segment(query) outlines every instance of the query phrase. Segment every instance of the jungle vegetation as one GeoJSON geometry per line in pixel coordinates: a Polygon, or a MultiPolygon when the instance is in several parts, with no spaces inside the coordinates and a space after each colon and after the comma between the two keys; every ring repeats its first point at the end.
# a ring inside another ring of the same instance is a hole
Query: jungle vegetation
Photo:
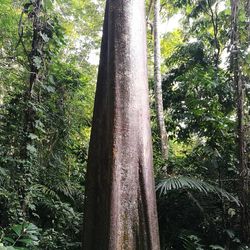
{"type": "MultiPolygon", "coordinates": [[[[188,250],[237,250],[250,249],[250,199],[249,195],[250,157],[250,91],[250,0],[147,0],[145,22],[147,26],[147,55],[151,124],[153,147],[153,162],[160,243],[161,249],[188,250]]],[[[97,78],[99,53],[101,45],[105,7],[105,0],[0,0],[0,250],[52,250],[56,249],[75,250],[82,249],[83,222],[87,220],[84,210],[87,164],[97,78]]],[[[105,197],[106,189],[97,189],[101,197],[105,197]]],[[[134,88],[136,98],[140,97],[134,88]]]]}

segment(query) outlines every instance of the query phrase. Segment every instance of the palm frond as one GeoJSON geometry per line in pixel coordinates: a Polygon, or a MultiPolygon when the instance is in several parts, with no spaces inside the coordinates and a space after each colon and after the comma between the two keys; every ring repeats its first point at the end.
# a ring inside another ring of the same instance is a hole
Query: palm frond
{"type": "Polygon", "coordinates": [[[53,188],[57,193],[61,193],[62,194],[66,197],[73,199],[75,199],[73,198],[79,195],[79,190],[78,190],[75,185],[72,185],[74,184],[67,181],[62,182],[56,183],[56,184],[53,188]]]}
{"type": "Polygon", "coordinates": [[[224,190],[216,186],[200,180],[193,178],[182,176],[173,176],[175,177],[170,177],[159,181],[156,187],[156,191],[158,191],[160,196],[165,195],[170,191],[174,190],[183,189],[191,189],[196,190],[205,194],[208,195],[208,193],[212,193],[216,194],[236,203],[237,205],[241,205],[238,199],[231,194],[224,190]]]}

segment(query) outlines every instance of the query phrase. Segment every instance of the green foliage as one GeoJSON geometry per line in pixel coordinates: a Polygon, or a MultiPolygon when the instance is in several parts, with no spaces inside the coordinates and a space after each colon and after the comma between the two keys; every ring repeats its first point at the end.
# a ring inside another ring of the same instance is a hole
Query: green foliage
{"type": "Polygon", "coordinates": [[[103,9],[103,5],[95,4],[89,1],[80,4],[76,1],[42,1],[42,7],[39,19],[41,30],[38,35],[43,43],[42,49],[30,59],[30,54],[32,49],[34,4],[36,1],[8,1],[3,0],[0,5],[0,25],[7,29],[1,29],[0,48],[0,102],[1,108],[0,117],[0,226],[3,228],[1,242],[6,249],[80,249],[83,214],[84,188],[84,178],[93,107],[94,92],[95,88],[94,79],[96,68],[87,61],[88,54],[99,45],[103,9]],[[33,87],[32,98],[27,100],[27,94],[29,90],[30,68],[31,63],[38,71],[38,80],[33,87]],[[26,221],[33,222],[26,225],[26,221]],[[27,126],[33,129],[27,130],[27,126]]]}
{"type": "Polygon", "coordinates": [[[166,195],[168,191],[182,189],[191,189],[196,190],[203,193],[207,195],[209,193],[213,193],[219,196],[219,197],[223,197],[229,200],[234,202],[238,205],[240,205],[238,199],[224,190],[220,188],[200,180],[182,176],[175,176],[162,180],[159,181],[156,187],[156,191],[159,191],[159,195],[162,196],[162,195],[166,195]]]}
{"type": "MultiPolygon", "coordinates": [[[[179,13],[183,13],[180,27],[174,31],[165,35],[162,42],[165,54],[163,68],[165,72],[163,79],[163,98],[169,142],[170,154],[167,162],[163,162],[160,155],[155,120],[153,120],[154,152],[154,161],[157,172],[158,209],[162,249],[239,249],[241,244],[240,225],[239,221],[241,206],[239,202],[239,173],[237,156],[236,131],[237,130],[235,88],[230,71],[229,49],[231,33],[230,29],[231,15],[230,3],[226,1],[199,1],[187,1],[171,0],[166,2],[179,13]],[[167,165],[168,173],[163,172],[167,165]],[[167,48],[163,45],[171,43],[167,48]],[[207,193],[215,194],[208,197],[207,193]]],[[[249,53],[246,49],[249,45],[249,39],[246,41],[246,10],[242,3],[239,8],[239,21],[238,26],[241,43],[241,53],[242,72],[246,85],[249,80],[245,59],[249,53]]],[[[249,100],[245,100],[246,125],[249,123],[248,110],[249,100]]],[[[248,87],[245,93],[248,97],[248,87]]],[[[248,125],[245,129],[249,133],[248,125]]]]}
{"type": "MultiPolygon", "coordinates": [[[[105,1],[51,0],[42,1],[39,36],[43,45],[41,50],[30,58],[32,47],[34,12],[34,0],[20,1],[0,0],[0,229],[0,249],[77,250],[81,248],[81,236],[83,213],[85,174],[94,98],[96,66],[91,64],[91,55],[95,54],[100,45],[101,31],[105,1]],[[30,72],[31,64],[38,70],[38,80],[33,89],[32,98],[28,99],[30,72]],[[27,123],[27,113],[33,118],[31,124],[27,123]],[[33,128],[27,131],[27,125],[33,128]]],[[[163,95],[164,109],[169,139],[170,155],[168,161],[162,160],[155,116],[152,108],[152,119],[154,164],[157,180],[157,199],[162,249],[249,249],[248,245],[241,241],[239,215],[241,207],[237,196],[239,171],[237,167],[236,122],[236,109],[235,88],[233,84],[229,58],[231,13],[229,1],[203,0],[162,0],[161,5],[161,13],[164,23],[176,13],[183,15],[178,29],[162,34],[161,45],[162,49],[163,95]]],[[[245,83],[246,98],[245,106],[249,108],[249,39],[246,28],[248,19],[242,2],[239,9],[239,22],[238,26],[241,45],[242,76],[245,83]]],[[[148,34],[149,54],[149,65],[152,66],[152,51],[153,43],[151,29],[148,34]]],[[[246,136],[250,138],[250,130],[246,127],[246,136]]],[[[246,123],[249,123],[248,110],[246,110],[246,123]]],[[[149,19],[154,16],[152,10],[149,19]]],[[[154,85],[150,79],[150,86],[154,85]]],[[[248,153],[250,147],[247,142],[248,153]]]]}
{"type": "Polygon", "coordinates": [[[181,233],[179,237],[182,243],[183,248],[186,250],[204,250],[203,245],[199,242],[201,241],[200,238],[195,235],[191,235],[184,231],[184,232],[181,233]]]}
{"type": "Polygon", "coordinates": [[[7,232],[2,232],[2,245],[7,246],[2,249],[12,249],[21,250],[32,249],[36,249],[39,243],[40,231],[35,225],[31,223],[24,222],[21,224],[17,224],[13,225],[9,228],[7,232]]]}

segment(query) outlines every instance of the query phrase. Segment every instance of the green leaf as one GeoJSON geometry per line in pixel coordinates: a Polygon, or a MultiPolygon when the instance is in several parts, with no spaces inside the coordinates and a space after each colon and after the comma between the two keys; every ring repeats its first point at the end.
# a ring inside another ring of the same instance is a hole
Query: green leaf
{"type": "Polygon", "coordinates": [[[36,148],[32,145],[28,144],[26,148],[27,148],[27,149],[31,154],[35,154],[37,152],[36,148]]]}
{"type": "Polygon", "coordinates": [[[47,34],[40,32],[40,35],[44,41],[45,42],[47,43],[50,39],[47,35],[47,34]]]}
{"type": "Polygon", "coordinates": [[[16,234],[17,236],[21,236],[23,228],[23,226],[21,225],[14,225],[13,227],[12,225],[12,229],[16,234]]]}
{"type": "Polygon", "coordinates": [[[55,92],[55,88],[52,86],[45,86],[44,88],[49,92],[54,93],[55,92]]]}
{"type": "MultiPolygon", "coordinates": [[[[9,246],[3,249],[10,250],[17,250],[19,249],[11,246],[9,246]]],[[[1,247],[0,250],[2,250],[1,247]]],[[[21,250],[20,248],[19,250],[21,250]]]]}
{"type": "Polygon", "coordinates": [[[224,250],[224,248],[218,245],[210,245],[209,247],[214,250],[224,250]]]}
{"type": "Polygon", "coordinates": [[[20,239],[19,242],[26,243],[24,244],[29,245],[33,244],[33,240],[28,238],[22,238],[24,239],[20,239]]]}
{"type": "Polygon", "coordinates": [[[49,78],[48,79],[51,84],[55,84],[54,78],[53,75],[49,75],[49,78]]]}
{"type": "Polygon", "coordinates": [[[226,229],[225,232],[231,240],[232,239],[235,237],[235,233],[231,230],[230,229],[226,229]]]}
{"type": "Polygon", "coordinates": [[[38,139],[38,136],[32,133],[30,133],[29,136],[29,138],[33,140],[38,139]]]}
{"type": "Polygon", "coordinates": [[[36,68],[39,69],[41,68],[41,65],[42,61],[40,57],[36,56],[33,57],[33,62],[36,68]]]}
{"type": "Polygon", "coordinates": [[[4,237],[4,241],[11,242],[9,243],[14,244],[15,241],[11,238],[9,237],[4,237]]]}

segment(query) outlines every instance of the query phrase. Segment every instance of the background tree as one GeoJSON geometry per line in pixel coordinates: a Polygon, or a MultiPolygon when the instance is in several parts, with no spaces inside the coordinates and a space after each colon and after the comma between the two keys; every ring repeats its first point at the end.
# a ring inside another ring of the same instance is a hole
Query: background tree
{"type": "Polygon", "coordinates": [[[232,0],[231,3],[231,18],[232,22],[231,35],[231,64],[233,77],[233,81],[235,85],[236,90],[237,110],[237,132],[238,154],[239,180],[240,184],[239,194],[242,203],[241,214],[241,227],[243,240],[248,243],[250,239],[249,209],[248,206],[249,199],[248,198],[248,180],[249,176],[248,172],[246,150],[246,138],[245,131],[246,133],[245,122],[245,89],[241,69],[240,55],[240,51],[241,43],[239,33],[239,28],[240,2],[232,0]]]}
{"type": "Polygon", "coordinates": [[[165,162],[168,158],[168,144],[167,146],[168,141],[164,117],[163,103],[162,94],[162,89],[161,68],[161,58],[160,37],[160,0],[154,0],[154,23],[153,27],[154,35],[154,76],[155,94],[156,110],[157,116],[158,126],[160,137],[162,156],[165,162]]]}

